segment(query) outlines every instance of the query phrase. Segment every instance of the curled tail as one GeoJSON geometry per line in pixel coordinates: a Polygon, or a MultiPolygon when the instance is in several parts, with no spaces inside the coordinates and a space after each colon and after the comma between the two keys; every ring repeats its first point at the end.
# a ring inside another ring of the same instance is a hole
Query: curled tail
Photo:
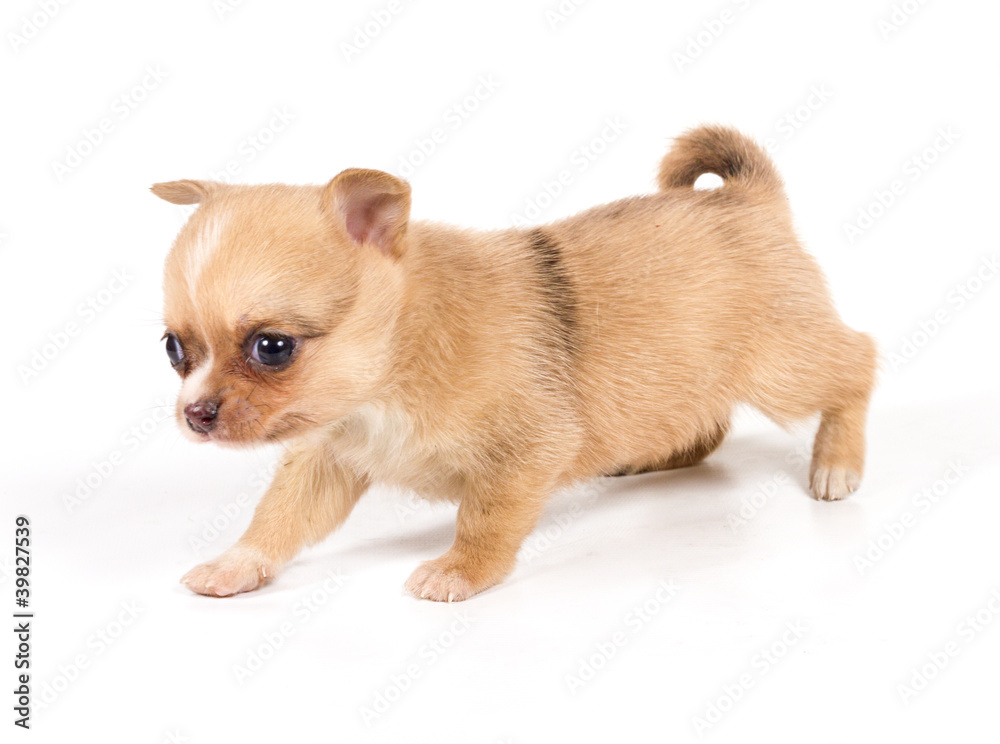
{"type": "Polygon", "coordinates": [[[723,178],[726,185],[732,184],[743,188],[772,191],[780,194],[783,190],[782,181],[766,151],[748,137],[732,128],[716,125],[706,125],[688,131],[675,140],[672,148],[661,161],[658,179],[659,187],[663,190],[674,188],[691,188],[698,177],[706,173],[713,173],[723,178]]]}

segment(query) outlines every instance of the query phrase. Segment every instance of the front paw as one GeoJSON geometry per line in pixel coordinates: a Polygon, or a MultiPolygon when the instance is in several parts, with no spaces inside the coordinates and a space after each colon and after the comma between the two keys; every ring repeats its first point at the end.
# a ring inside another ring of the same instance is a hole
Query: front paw
{"type": "Polygon", "coordinates": [[[491,578],[486,576],[476,576],[464,566],[462,562],[445,555],[435,560],[424,562],[412,573],[405,585],[405,589],[417,598],[443,602],[463,601],[499,582],[503,577],[501,571],[491,578]]]}
{"type": "Polygon", "coordinates": [[[254,590],[274,575],[268,563],[257,551],[238,546],[234,546],[217,558],[199,565],[189,571],[180,581],[196,593],[208,596],[224,597],[254,590]]]}

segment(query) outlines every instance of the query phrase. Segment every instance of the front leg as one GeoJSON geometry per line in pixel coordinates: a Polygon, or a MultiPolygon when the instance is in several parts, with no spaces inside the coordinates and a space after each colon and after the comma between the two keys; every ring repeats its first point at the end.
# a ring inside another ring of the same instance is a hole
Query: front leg
{"type": "Polygon", "coordinates": [[[483,479],[471,483],[459,504],[455,540],[451,548],[439,558],[423,563],[411,574],[404,587],[417,598],[448,602],[464,600],[502,581],[514,568],[517,553],[523,541],[534,527],[555,484],[550,470],[544,475],[540,466],[537,472],[498,477],[494,480],[483,479]]]}
{"type": "Polygon", "coordinates": [[[357,475],[337,462],[325,441],[312,439],[295,445],[287,452],[272,483],[258,505],[249,528],[235,545],[214,560],[196,566],[180,580],[196,593],[213,596],[228,596],[253,590],[276,575],[283,565],[297,554],[302,547],[320,541],[345,521],[359,498],[368,486],[368,479],[357,475]]]}

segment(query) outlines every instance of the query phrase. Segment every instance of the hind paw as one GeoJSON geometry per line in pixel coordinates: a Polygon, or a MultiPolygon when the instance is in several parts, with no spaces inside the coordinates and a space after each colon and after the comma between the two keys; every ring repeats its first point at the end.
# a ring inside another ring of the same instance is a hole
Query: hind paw
{"type": "Polygon", "coordinates": [[[859,487],[861,478],[859,474],[850,469],[842,467],[816,467],[811,474],[810,489],[815,499],[823,501],[835,501],[844,499],[859,487]]]}

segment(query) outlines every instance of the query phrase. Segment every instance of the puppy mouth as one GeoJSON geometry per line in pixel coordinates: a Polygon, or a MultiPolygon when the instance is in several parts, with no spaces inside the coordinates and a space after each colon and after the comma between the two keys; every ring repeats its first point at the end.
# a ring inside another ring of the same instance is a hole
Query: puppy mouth
{"type": "Polygon", "coordinates": [[[212,437],[209,432],[201,431],[197,429],[192,425],[190,421],[186,421],[186,423],[193,436],[200,442],[205,442],[210,441],[212,437]]]}
{"type": "Polygon", "coordinates": [[[198,427],[185,417],[183,421],[189,431],[188,438],[199,443],[212,442],[218,445],[238,447],[277,442],[291,438],[310,429],[317,424],[317,420],[307,414],[289,413],[266,425],[258,420],[219,421],[208,429],[198,427]]]}
{"type": "Polygon", "coordinates": [[[189,431],[186,436],[197,443],[212,443],[220,446],[241,447],[281,440],[283,432],[276,436],[260,427],[256,427],[252,425],[243,426],[238,424],[236,426],[221,424],[205,431],[196,427],[186,420],[186,427],[189,431]],[[254,432],[254,428],[260,428],[260,432],[254,432]]]}

